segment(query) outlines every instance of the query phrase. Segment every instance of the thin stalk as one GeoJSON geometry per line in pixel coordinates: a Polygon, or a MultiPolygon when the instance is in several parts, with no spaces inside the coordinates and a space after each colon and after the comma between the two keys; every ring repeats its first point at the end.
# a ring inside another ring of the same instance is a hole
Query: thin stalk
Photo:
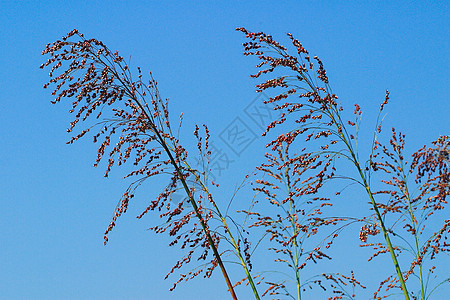
{"type": "MultiPolygon", "coordinates": [[[[408,203],[409,213],[412,219],[412,224],[414,235],[416,250],[416,257],[417,259],[420,254],[419,245],[416,227],[415,224],[416,220],[412,210],[411,204],[409,196],[409,193],[406,186],[405,185],[406,192],[405,196],[406,196],[408,203]]],[[[423,280],[422,263],[421,261],[419,264],[419,274],[420,280],[421,292],[422,300],[426,299],[425,298],[425,293],[423,280]]]]}
{"type": "MultiPolygon", "coordinates": [[[[299,267],[298,248],[297,238],[295,238],[294,241],[294,264],[296,280],[297,290],[297,296],[298,300],[301,300],[301,284],[299,271],[299,267]]],[[[291,198],[290,205],[290,212],[291,222],[293,230],[293,235],[297,234],[297,232],[293,215],[294,206],[293,201],[291,198]]]]}
{"type": "MultiPolygon", "coordinates": [[[[212,203],[216,211],[230,238],[232,244],[236,251],[236,253],[245,272],[250,285],[257,300],[260,300],[260,298],[254,282],[246,263],[243,257],[239,247],[234,238],[227,224],[225,219],[214,201],[212,201],[212,203]]],[[[207,194],[209,196],[211,195],[208,189],[207,188],[200,179],[197,174],[194,174],[197,180],[201,185],[203,189],[207,194]]],[[[190,168],[189,164],[185,161],[182,161],[187,165],[189,169],[190,168]]]]}
{"type": "MultiPolygon", "coordinates": [[[[414,234],[415,243],[416,251],[416,259],[418,258],[420,254],[418,236],[417,237],[416,223],[416,219],[413,212],[410,196],[407,185],[406,177],[404,171],[403,159],[400,159],[401,170],[404,183],[405,183],[404,190],[404,194],[407,200],[408,206],[408,211],[410,215],[412,223],[412,227],[414,234]]],[[[423,281],[422,262],[418,263],[419,269],[419,274],[421,290],[421,294],[422,300],[426,299],[425,298],[425,291],[423,281]]]]}
{"type": "MultiPolygon", "coordinates": [[[[290,197],[291,191],[290,189],[289,170],[288,168],[285,168],[286,185],[288,194],[290,199],[289,200],[290,208],[289,215],[291,220],[292,232],[293,236],[294,236],[298,233],[294,218],[294,210],[295,208],[293,199],[290,197]]],[[[298,252],[297,254],[298,248],[297,238],[298,237],[294,238],[294,264],[296,280],[297,292],[297,300],[301,300],[301,284],[299,270],[299,263],[298,252]]]]}
{"type": "Polygon", "coordinates": [[[402,272],[397,259],[387,231],[376,203],[369,185],[368,185],[360,167],[361,166],[355,164],[359,172],[362,179],[367,192],[370,199],[378,220],[388,247],[393,262],[401,285],[402,290],[406,300],[410,299],[402,273],[402,272]]]}
{"type": "MultiPolygon", "coordinates": [[[[297,250],[298,252],[298,245],[296,237],[294,240],[294,257],[295,263],[294,263],[296,279],[297,290],[297,294],[298,300],[301,300],[301,284],[300,279],[299,268],[298,264],[299,260],[297,250]]],[[[295,234],[297,233],[295,229],[294,230],[295,223],[292,214],[291,215],[291,220],[293,228],[293,234],[295,234]]],[[[293,205],[291,201],[291,214],[293,205]]]]}

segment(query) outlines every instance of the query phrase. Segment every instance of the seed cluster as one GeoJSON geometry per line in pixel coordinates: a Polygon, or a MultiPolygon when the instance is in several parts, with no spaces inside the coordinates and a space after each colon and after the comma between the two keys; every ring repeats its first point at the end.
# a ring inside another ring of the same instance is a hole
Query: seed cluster
{"type": "MultiPolygon", "coordinates": [[[[52,103],[57,103],[66,98],[74,99],[70,113],[75,115],[67,131],[72,132],[78,123],[94,119],[94,123],[74,136],[68,143],[73,143],[95,129],[93,136],[94,143],[100,143],[94,167],[98,166],[102,159],[106,156],[108,161],[105,176],[106,178],[114,165],[120,166],[131,160],[134,169],[125,176],[137,178],[122,195],[104,235],[104,243],[107,243],[109,234],[115,226],[118,218],[126,212],[137,188],[153,176],[164,175],[169,177],[169,183],[137,218],[142,218],[147,212],[158,211],[161,218],[165,220],[164,224],[149,228],[157,233],[167,233],[174,238],[170,246],[177,244],[186,251],[186,255],[176,263],[167,276],[190,261],[195,252],[199,252],[198,260],[206,261],[206,267],[180,275],[180,281],[186,281],[204,272],[206,277],[210,277],[220,258],[216,250],[220,241],[219,235],[208,224],[214,219],[211,207],[216,204],[206,187],[208,181],[207,174],[190,166],[188,162],[188,153],[172,130],[169,118],[168,100],[163,100],[159,92],[156,81],[150,72],[148,82],[144,82],[141,70],[138,67],[138,79],[133,81],[130,69],[118,52],[112,52],[101,42],[95,39],[86,39],[75,29],[61,39],[46,46],[42,54],[51,56],[40,68],[51,67],[49,75],[52,79],[43,86],[57,85],[52,92],[55,97],[52,103]],[[173,201],[173,194],[179,190],[186,193],[186,198],[177,203],[173,201]],[[212,247],[216,252],[210,255],[212,247]]],[[[211,153],[208,144],[210,135],[207,127],[203,124],[204,134],[196,127],[194,134],[198,141],[199,156],[207,167],[211,153]]],[[[180,127],[182,119],[180,115],[180,127]]]]}

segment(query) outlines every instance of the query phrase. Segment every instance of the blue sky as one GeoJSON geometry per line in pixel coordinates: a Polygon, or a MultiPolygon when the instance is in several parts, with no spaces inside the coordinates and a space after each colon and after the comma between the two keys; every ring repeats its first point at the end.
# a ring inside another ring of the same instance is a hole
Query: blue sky
{"type": "MultiPolygon", "coordinates": [[[[131,55],[131,64],[153,72],[163,96],[170,98],[173,115],[185,114],[184,134],[189,144],[194,123],[208,123],[217,147],[228,153],[232,161],[217,177],[223,188],[223,206],[227,202],[236,183],[262,161],[265,140],[258,137],[245,149],[233,152],[219,136],[235,120],[245,122],[256,134],[260,130],[245,112],[257,97],[254,87],[257,82],[249,77],[255,70],[256,61],[242,56],[243,35],[233,30],[243,26],[252,31],[264,31],[287,45],[286,31],[295,35],[308,50],[322,59],[334,91],[351,111],[354,103],[359,103],[364,111],[362,133],[370,137],[377,110],[387,88],[391,93],[391,100],[387,108],[386,129],[394,125],[406,134],[410,153],[441,135],[448,134],[450,109],[448,102],[449,34],[448,1],[320,1],[246,1],[203,2],[185,1],[92,1],[87,4],[76,1],[0,1],[0,62],[1,100],[4,106],[0,111],[0,179],[2,211],[0,221],[0,299],[211,299],[212,292],[219,299],[227,299],[228,295],[219,271],[208,281],[200,279],[181,285],[173,292],[168,291],[172,281],[162,279],[180,253],[166,246],[169,240],[145,230],[159,220],[154,215],[139,220],[135,218],[157,192],[163,181],[144,187],[127,213],[120,219],[107,246],[103,246],[103,234],[119,198],[130,182],[122,180],[124,170],[114,169],[109,179],[103,178],[104,166],[93,168],[97,148],[87,139],[69,146],[64,143],[70,138],[66,131],[70,117],[67,104],[50,105],[51,95],[41,87],[47,80],[47,72],[38,68],[47,59],[39,55],[47,43],[55,41],[74,28],[88,36],[101,40],[127,58],[131,55]]],[[[345,247],[336,247],[337,257],[347,254],[345,247]]],[[[243,300],[249,295],[242,291],[243,300]]],[[[368,280],[372,275],[362,274],[368,280]]]]}

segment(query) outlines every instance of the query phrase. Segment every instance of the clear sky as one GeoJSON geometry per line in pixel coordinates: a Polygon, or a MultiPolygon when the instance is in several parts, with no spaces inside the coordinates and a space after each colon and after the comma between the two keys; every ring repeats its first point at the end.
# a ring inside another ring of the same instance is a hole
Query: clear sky
{"type": "MultiPolygon", "coordinates": [[[[233,122],[242,122],[259,135],[260,127],[246,115],[246,108],[252,106],[257,95],[253,86],[258,82],[249,77],[255,70],[256,61],[242,56],[243,35],[233,29],[243,26],[252,31],[264,31],[287,45],[286,31],[295,35],[310,52],[320,57],[324,63],[334,91],[349,108],[359,102],[364,112],[363,134],[370,136],[375,116],[386,89],[391,91],[391,100],[387,108],[386,127],[394,125],[405,133],[410,153],[441,135],[449,133],[449,24],[448,1],[222,1],[35,1],[2,1],[0,5],[0,96],[2,107],[0,111],[0,204],[0,299],[214,299],[229,299],[219,271],[208,282],[200,278],[186,284],[182,284],[173,292],[168,291],[176,277],[163,281],[164,276],[178,259],[179,251],[166,246],[169,240],[145,230],[159,220],[153,215],[139,220],[135,218],[157,192],[164,180],[144,187],[127,213],[119,220],[107,246],[103,246],[103,233],[111,218],[115,205],[130,182],[122,180],[125,171],[117,167],[108,179],[103,178],[104,166],[93,168],[97,148],[88,138],[70,146],[64,143],[71,137],[65,132],[71,118],[67,104],[51,105],[49,91],[41,88],[49,76],[38,67],[47,59],[40,55],[44,47],[75,28],[89,37],[96,37],[127,58],[131,55],[131,64],[153,72],[164,97],[170,97],[173,116],[183,112],[186,120],[183,133],[190,141],[194,123],[208,123],[217,146],[228,154],[232,162],[216,176],[223,187],[221,205],[225,206],[236,183],[262,161],[264,140],[258,136],[244,149],[230,149],[219,135],[233,122]]],[[[336,262],[348,253],[345,247],[337,247],[336,262]]],[[[371,274],[360,270],[364,279],[371,280],[371,274]]],[[[243,275],[233,272],[235,281],[243,275]]],[[[242,300],[249,295],[242,292],[242,300]]]]}

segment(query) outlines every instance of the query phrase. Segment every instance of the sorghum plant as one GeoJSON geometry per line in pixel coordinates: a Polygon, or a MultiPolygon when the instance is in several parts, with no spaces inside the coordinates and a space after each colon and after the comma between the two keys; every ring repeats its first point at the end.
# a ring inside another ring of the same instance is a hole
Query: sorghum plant
{"type": "Polygon", "coordinates": [[[218,249],[222,235],[213,224],[212,220],[219,220],[220,227],[224,229],[258,299],[257,293],[247,266],[248,262],[241,253],[238,240],[234,240],[233,235],[207,187],[209,183],[219,186],[208,179],[208,167],[210,152],[208,147],[209,131],[205,125],[203,135],[197,125],[194,134],[198,141],[198,160],[204,169],[199,169],[189,164],[188,153],[172,130],[169,118],[168,100],[164,101],[151,74],[149,82],[144,82],[141,71],[138,67],[138,79],[134,81],[129,67],[117,52],[113,53],[101,42],[95,39],[86,39],[77,30],[73,30],[61,40],[48,44],[41,54],[49,54],[50,58],[40,68],[51,66],[49,83],[45,84],[45,89],[51,84],[57,85],[51,94],[57,96],[52,103],[60,102],[64,98],[74,98],[73,107],[70,112],[76,115],[67,132],[71,132],[79,121],[85,121],[93,114],[94,123],[73,137],[68,143],[72,143],[92,131],[97,130],[94,136],[94,142],[100,142],[95,167],[105,155],[109,157],[105,176],[108,176],[113,164],[122,165],[131,159],[136,168],[124,177],[133,176],[139,178],[129,186],[117,206],[111,222],[104,233],[105,245],[108,240],[108,235],[116,224],[118,217],[125,213],[138,187],[151,177],[158,175],[169,175],[169,182],[156,199],[152,201],[138,219],[150,211],[160,211],[160,217],[165,219],[165,224],[150,228],[158,233],[168,232],[174,239],[169,245],[180,244],[187,254],[178,261],[166,277],[192,260],[194,252],[199,250],[198,260],[206,261],[207,270],[201,267],[180,276],[174,287],[181,281],[186,281],[204,272],[204,277],[210,277],[214,269],[219,265],[233,299],[238,299],[218,249]],[[178,203],[172,202],[172,194],[181,189],[186,195],[185,199],[178,203]],[[59,76],[54,74],[60,70],[59,76]]]}
{"type": "MultiPolygon", "coordinates": [[[[271,78],[256,86],[258,92],[275,89],[283,91],[264,103],[276,103],[275,110],[282,111],[281,117],[268,125],[264,136],[273,128],[287,122],[288,119],[295,122],[295,128],[277,137],[266,145],[273,151],[282,151],[284,144],[293,144],[297,139],[299,154],[290,158],[291,161],[302,161],[304,153],[316,159],[316,166],[321,165],[323,169],[315,172],[308,178],[302,181],[306,188],[296,189],[291,196],[302,196],[309,193],[315,194],[325,181],[334,178],[344,178],[359,184],[367,195],[373,215],[362,219],[365,224],[361,227],[360,240],[366,243],[368,235],[382,234],[384,241],[365,245],[376,246],[376,255],[389,252],[396,274],[382,282],[380,287],[386,284],[388,289],[400,287],[405,299],[417,298],[416,294],[409,291],[406,282],[418,267],[421,300],[427,298],[427,290],[422,272],[423,264],[426,258],[435,259],[436,255],[449,250],[449,245],[446,241],[450,229],[449,220],[444,220],[439,229],[424,237],[425,222],[437,211],[444,209],[449,191],[448,148],[448,137],[443,136],[433,143],[435,147],[421,150],[413,155],[413,162],[409,171],[405,170],[406,163],[403,158],[404,136],[396,137],[395,130],[391,142],[393,152],[380,145],[378,135],[381,131],[381,125],[378,121],[373,140],[372,153],[367,160],[361,160],[358,151],[358,124],[361,113],[360,105],[355,104],[354,118],[345,121],[343,109],[331,88],[322,62],[316,55],[312,58],[302,44],[290,34],[287,34],[297,51],[296,55],[289,54],[286,48],[262,32],[251,33],[244,28],[236,28],[243,32],[250,41],[244,43],[244,55],[255,55],[261,61],[257,66],[261,71],[251,76],[257,78],[263,75],[274,74],[271,78]],[[401,253],[400,244],[406,240],[396,231],[398,226],[413,236],[413,243],[406,242],[409,250],[413,253],[413,259],[407,271],[403,271],[397,258],[401,253]],[[391,179],[384,177],[380,180],[392,188],[388,190],[376,190],[371,179],[372,174],[383,170],[391,179]],[[347,168],[336,171],[344,174],[335,173],[335,163],[338,158],[345,158],[354,168],[357,177],[345,172],[347,168]],[[427,181],[419,186],[417,195],[412,195],[407,183],[407,175],[416,172],[416,183],[420,184],[426,177],[427,181]],[[386,161],[379,161],[381,156],[378,152],[381,148],[386,161]],[[383,202],[381,196],[389,194],[391,198],[383,202]],[[303,137],[305,141],[298,141],[298,137],[303,137]]],[[[389,98],[389,91],[380,109],[381,113],[389,98]]],[[[264,192],[271,198],[271,193],[266,188],[264,192]]],[[[373,298],[380,298],[377,290],[373,298]]],[[[432,265],[430,273],[436,268],[432,265]]],[[[273,226],[269,221],[267,227],[273,226]]]]}
{"type": "Polygon", "coordinates": [[[380,140],[381,127],[380,116],[389,98],[388,91],[381,106],[369,158],[363,162],[358,155],[358,130],[361,108],[356,104],[351,120],[346,120],[337,96],[332,93],[323,64],[317,57],[311,59],[307,50],[292,35],[288,35],[297,51],[296,57],[288,54],[287,49],[262,32],[253,33],[238,27],[252,41],[244,43],[245,55],[256,55],[261,61],[258,67],[262,69],[252,77],[288,70],[289,74],[277,76],[257,85],[258,91],[281,87],[282,92],[265,103],[276,103],[275,109],[283,113],[280,118],[270,123],[263,135],[267,135],[273,128],[294,121],[296,127],[268,142],[267,161],[257,168],[254,190],[271,204],[271,210],[261,209],[258,197],[244,212],[250,228],[263,230],[264,235],[257,245],[266,237],[275,260],[287,266],[295,286],[295,293],[286,280],[268,273],[251,275],[251,247],[244,224],[237,224],[227,213],[222,214],[208,186],[219,186],[208,177],[210,155],[209,142],[210,134],[206,125],[195,126],[194,135],[197,140],[198,155],[194,155],[195,165],[179,138],[182,115],[175,135],[170,121],[168,103],[161,96],[151,73],[149,82],[145,82],[138,67],[138,80],[133,80],[130,69],[118,52],[113,53],[101,41],[86,38],[76,30],[56,42],[47,45],[43,53],[51,56],[40,68],[51,66],[50,80],[44,87],[54,84],[54,104],[65,98],[73,98],[71,113],[76,115],[67,132],[72,132],[78,122],[95,119],[93,123],[72,138],[68,143],[72,143],[92,131],[95,144],[101,141],[95,166],[106,156],[108,160],[105,177],[114,165],[122,165],[131,160],[135,168],[125,176],[137,178],[124,193],[105,232],[105,244],[119,217],[126,212],[136,190],[150,177],[164,175],[168,177],[168,184],[138,217],[142,217],[150,211],[158,211],[164,223],[150,228],[157,233],[167,233],[174,238],[169,246],[177,244],[187,252],[167,274],[166,278],[190,262],[194,255],[206,263],[180,276],[172,289],[181,281],[187,281],[202,273],[207,279],[219,265],[233,299],[238,299],[233,288],[243,283],[249,284],[256,299],[260,298],[256,286],[263,281],[268,285],[262,296],[285,296],[301,299],[304,290],[316,285],[332,293],[331,299],[351,299],[355,297],[347,288],[363,287],[353,276],[323,272],[311,278],[303,278],[302,272],[309,263],[331,258],[328,250],[343,228],[355,222],[364,222],[358,234],[363,247],[371,247],[375,250],[369,261],[381,254],[389,253],[396,273],[383,280],[373,296],[377,299],[388,296],[381,294],[381,289],[401,289],[405,299],[427,299],[447,278],[432,287],[428,282],[436,267],[435,259],[450,250],[447,240],[450,230],[450,222],[443,213],[450,190],[449,181],[449,136],[442,136],[428,148],[424,147],[414,154],[409,169],[404,158],[405,136],[393,130],[389,145],[384,145],[380,140]],[[332,216],[334,198],[322,194],[324,184],[338,178],[350,180],[362,186],[369,200],[371,212],[362,219],[332,216]],[[245,279],[232,284],[221,256],[231,251],[245,272],[245,279]],[[338,162],[343,157],[350,163],[357,175],[347,174],[338,162]],[[409,252],[413,257],[406,266],[396,258],[409,252]],[[186,196],[179,202],[173,201],[173,194],[181,190],[186,196]],[[374,186],[375,178],[388,188],[374,186]],[[234,231],[226,223],[231,219],[236,227],[234,231]]]}

